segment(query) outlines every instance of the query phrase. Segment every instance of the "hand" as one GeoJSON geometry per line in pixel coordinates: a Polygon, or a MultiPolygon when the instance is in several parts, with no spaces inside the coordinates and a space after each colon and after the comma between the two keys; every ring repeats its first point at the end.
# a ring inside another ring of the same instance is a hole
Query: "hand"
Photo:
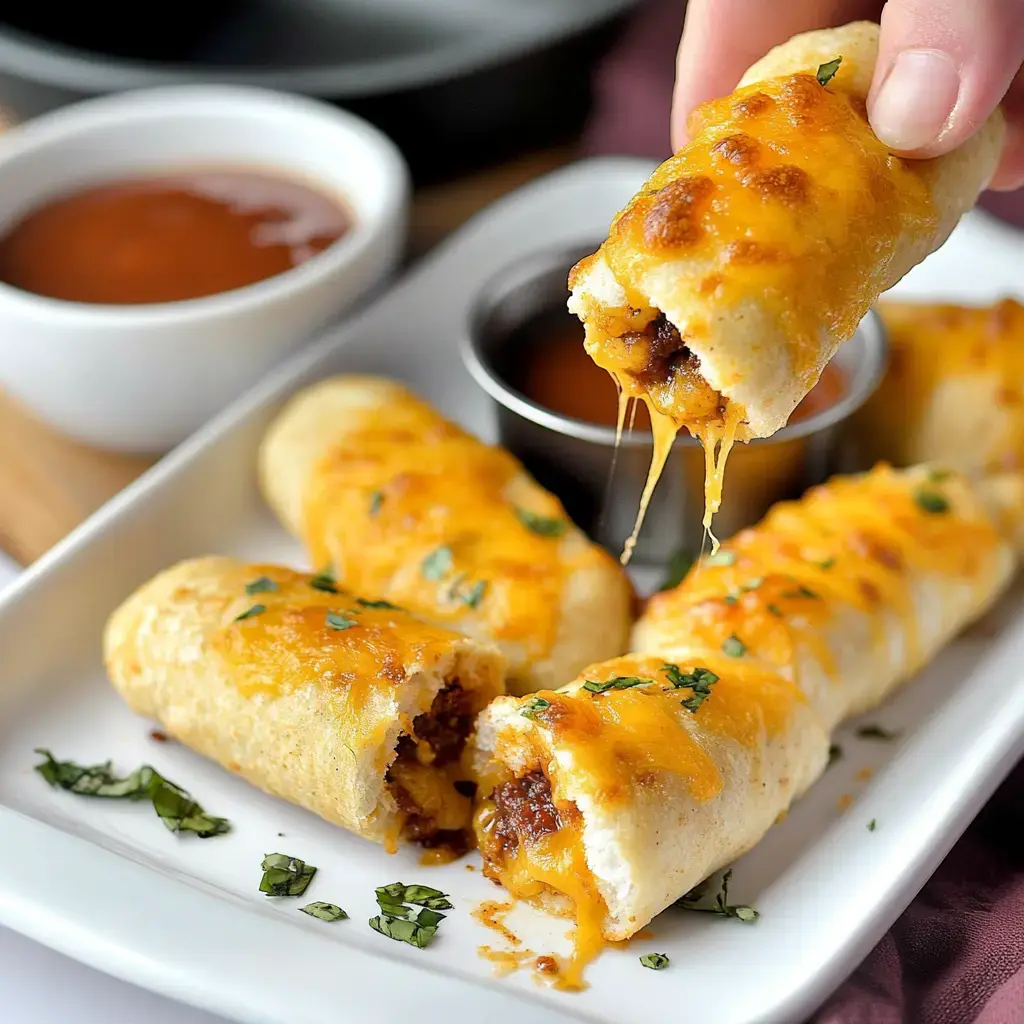
{"type": "Polygon", "coordinates": [[[689,0],[682,40],[678,52],[672,119],[673,149],[686,142],[685,119],[697,103],[729,93],[747,68],[774,46],[800,32],[881,17],[881,37],[878,61],[868,103],[869,118],[876,135],[896,152],[916,158],[946,154],[970,136],[1001,101],[1008,126],[1003,158],[989,187],[1006,191],[1024,185],[1024,0],[889,0],[883,5],[874,0],[689,0]]]}

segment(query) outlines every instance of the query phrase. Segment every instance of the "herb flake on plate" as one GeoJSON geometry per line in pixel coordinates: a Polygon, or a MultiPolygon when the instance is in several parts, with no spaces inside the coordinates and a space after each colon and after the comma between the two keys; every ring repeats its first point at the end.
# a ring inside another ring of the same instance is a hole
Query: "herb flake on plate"
{"type": "Polygon", "coordinates": [[[453,908],[445,892],[426,886],[396,882],[376,889],[376,899],[382,913],[368,920],[369,926],[379,933],[397,941],[401,941],[418,948],[426,948],[433,939],[440,924],[446,916],[439,911],[453,908]]]}
{"type": "Polygon", "coordinates": [[[369,509],[369,517],[376,517],[382,506],[384,499],[384,493],[380,490],[374,490],[370,496],[369,509]]]}
{"type": "Polygon", "coordinates": [[[648,953],[639,957],[639,961],[645,967],[654,970],[660,970],[669,966],[670,960],[666,954],[660,953],[648,953]]]}
{"type": "Polygon", "coordinates": [[[514,505],[514,511],[517,518],[522,525],[532,532],[540,536],[550,538],[558,538],[565,533],[567,526],[566,520],[542,516],[526,509],[514,505]]]}
{"type": "Polygon", "coordinates": [[[257,603],[253,605],[245,611],[238,615],[235,619],[236,622],[241,621],[260,615],[266,611],[266,605],[257,603]]]}
{"type": "Polygon", "coordinates": [[[336,905],[320,901],[316,901],[300,908],[300,911],[321,921],[329,923],[347,919],[349,915],[341,908],[336,905]]]}
{"type": "Polygon", "coordinates": [[[303,895],[317,870],[315,866],[309,865],[300,859],[280,853],[272,853],[265,856],[261,865],[263,873],[258,890],[268,896],[281,897],[295,897],[303,895]]]}
{"type": "Polygon", "coordinates": [[[859,738],[870,739],[885,741],[892,741],[898,739],[902,734],[902,730],[896,730],[890,731],[879,725],[873,723],[857,727],[856,734],[859,738]]]}
{"type": "Polygon", "coordinates": [[[166,827],[173,832],[192,832],[202,839],[230,832],[230,824],[226,819],[208,815],[187,791],[166,779],[151,766],[145,764],[122,779],[114,775],[111,762],[90,766],[81,766],[71,761],[59,762],[46,748],[34,751],[46,760],[34,768],[52,786],[79,795],[111,799],[124,799],[136,802],[148,800],[166,827]]]}
{"type": "Polygon", "coordinates": [[[708,882],[702,883],[679,899],[674,905],[686,910],[713,914],[718,916],[732,918],[748,923],[756,921],[759,916],[758,911],[747,905],[728,903],[728,888],[732,872],[731,868],[723,875],[720,885],[720,890],[711,905],[700,905],[705,895],[708,882]]]}

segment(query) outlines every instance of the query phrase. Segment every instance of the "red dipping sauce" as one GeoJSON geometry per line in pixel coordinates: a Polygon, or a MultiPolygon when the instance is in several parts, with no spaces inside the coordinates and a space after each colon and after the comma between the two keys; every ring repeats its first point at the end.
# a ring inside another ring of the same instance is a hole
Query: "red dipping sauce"
{"type": "Polygon", "coordinates": [[[247,170],[198,170],[108,182],[50,200],[15,223],[0,237],[0,282],[40,296],[74,302],[125,305],[173,302],[198,298],[241,288],[280,274],[317,255],[344,235],[352,227],[352,218],[341,201],[300,182],[247,170]]]}

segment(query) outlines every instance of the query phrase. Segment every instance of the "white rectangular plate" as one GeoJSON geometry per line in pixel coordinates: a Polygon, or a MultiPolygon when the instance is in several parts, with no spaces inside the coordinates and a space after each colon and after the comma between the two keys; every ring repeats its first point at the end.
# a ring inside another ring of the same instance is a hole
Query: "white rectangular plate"
{"type": "MultiPolygon", "coordinates": [[[[652,924],[653,936],[608,952],[589,970],[590,989],[564,995],[536,984],[527,971],[499,980],[475,950],[502,942],[469,915],[478,902],[502,895],[480,876],[476,856],[442,868],[421,868],[412,852],[392,856],[294,807],[266,796],[176,744],[157,744],[107,687],[100,661],[100,634],[107,613],[141,582],[177,559],[213,552],[302,564],[301,552],[273,521],[257,494],[254,472],[256,446],[274,410],[297,388],[335,371],[377,371],[405,379],[452,416],[488,438],[494,435],[490,407],[462,367],[457,350],[470,306],[487,278],[532,251],[595,241],[649,169],[643,162],[605,159],[573,166],[492,206],[366,312],[297,357],[109,504],[29,571],[0,600],[0,886],[0,920],[98,968],[243,1021],[322,1024],[476,1019],[495,1024],[581,1020],[626,1024],[660,1018],[715,1022],[794,1021],[806,1015],[844,978],[904,907],[1007,771],[1024,739],[1024,637],[1019,596],[1003,602],[997,614],[955,645],[871,719],[903,733],[892,744],[862,740],[849,727],[838,737],[846,755],[771,834],[735,867],[734,897],[755,904],[763,915],[755,925],[672,910],[652,924]],[[92,801],[49,789],[32,770],[38,745],[83,763],[112,759],[123,770],[148,761],[234,825],[231,835],[206,841],[169,834],[146,808],[92,801]],[[422,952],[370,931],[374,887],[395,880],[428,882],[450,893],[456,906],[433,946],[422,952]],[[320,868],[307,897],[341,904],[352,919],[329,926],[296,912],[302,901],[265,899],[257,892],[261,857],[272,850],[298,856],[320,868]],[[656,974],[639,966],[638,954],[668,952],[672,967],[656,974]],[[844,813],[838,805],[844,793],[855,799],[844,813]]],[[[963,225],[951,243],[906,281],[902,292],[985,299],[1013,290],[1020,241],[1013,233],[975,215],[963,225]]],[[[537,953],[566,950],[566,925],[520,907],[509,923],[537,953]]]]}

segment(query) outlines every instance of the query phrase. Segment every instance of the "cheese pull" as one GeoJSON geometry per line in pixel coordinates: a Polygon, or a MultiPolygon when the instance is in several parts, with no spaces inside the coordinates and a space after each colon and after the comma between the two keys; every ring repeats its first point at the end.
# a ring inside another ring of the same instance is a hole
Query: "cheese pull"
{"type": "Polygon", "coordinates": [[[887,330],[890,352],[889,367],[878,389],[854,418],[852,432],[869,456],[905,466],[930,460],[974,476],[1024,471],[1024,306],[1011,298],[992,305],[976,307],[908,302],[883,302],[877,307],[887,330]]]}
{"type": "Polygon", "coordinates": [[[615,561],[572,524],[558,499],[538,485],[510,453],[475,439],[395,381],[349,375],[326,380],[294,397],[272,424],[260,449],[260,476],[263,493],[283,524],[304,542],[314,567],[330,566],[339,580],[359,593],[388,600],[428,620],[498,646],[509,661],[508,690],[522,693],[572,678],[584,665],[625,651],[631,619],[632,588],[615,561]]]}
{"type": "Polygon", "coordinates": [[[591,667],[570,686],[520,699],[498,698],[480,715],[476,743],[481,798],[475,825],[486,873],[520,897],[576,918],[576,953],[565,977],[578,985],[580,967],[607,941],[626,939],[710,874],[750,849],[827,764],[830,732],[840,720],[874,705],[933,657],[950,638],[993,604],[1008,583],[1015,564],[1013,549],[989,516],[987,497],[953,474],[921,468],[900,473],[882,465],[868,474],[831,480],[796,502],[777,505],[761,524],[737,535],[695,568],[677,588],[654,597],[633,632],[634,654],[591,667]]]}
{"type": "Polygon", "coordinates": [[[504,659],[494,649],[447,630],[422,623],[401,610],[362,599],[321,579],[276,566],[244,564],[227,558],[210,557],[184,562],[158,575],[125,601],[109,618],[104,637],[105,662],[112,684],[135,712],[159,722],[170,735],[267,792],[290,801],[392,851],[404,841],[459,854],[471,844],[470,807],[463,756],[477,712],[503,690],[504,659]]]}
{"type": "Polygon", "coordinates": [[[864,107],[878,52],[878,25],[862,22],[796,36],[751,66],[732,95],[700,105],[689,118],[689,142],[661,165],[617,216],[601,249],[572,268],[569,307],[586,325],[586,348],[596,363],[613,374],[625,396],[644,400],[651,412],[657,440],[652,485],[676,430],[687,428],[709,451],[706,497],[709,512],[718,507],[726,454],[733,441],[768,436],[783,426],[842,342],[848,339],[879,295],[939,246],[985,186],[997,163],[1005,130],[998,110],[958,150],[930,160],[907,160],[893,154],[873,135],[864,107]]]}

